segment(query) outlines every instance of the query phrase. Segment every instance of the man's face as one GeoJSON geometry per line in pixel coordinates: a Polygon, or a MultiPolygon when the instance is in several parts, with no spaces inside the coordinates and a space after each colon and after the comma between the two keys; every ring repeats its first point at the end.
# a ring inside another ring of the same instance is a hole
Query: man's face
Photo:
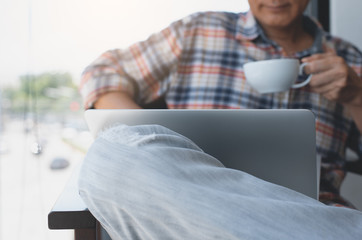
{"type": "Polygon", "coordinates": [[[250,8],[257,20],[264,26],[268,27],[272,27],[283,28],[289,26],[300,17],[303,13],[305,9],[308,4],[309,0],[249,0],[250,8]]]}

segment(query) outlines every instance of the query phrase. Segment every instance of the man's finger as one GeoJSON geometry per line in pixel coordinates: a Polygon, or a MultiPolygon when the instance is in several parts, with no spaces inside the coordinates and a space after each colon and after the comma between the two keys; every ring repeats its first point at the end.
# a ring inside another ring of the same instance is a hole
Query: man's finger
{"type": "Polygon", "coordinates": [[[310,62],[323,59],[331,57],[335,55],[334,53],[330,52],[326,53],[322,53],[314,54],[310,56],[302,58],[301,60],[303,63],[306,62],[310,62]]]}
{"type": "Polygon", "coordinates": [[[325,44],[324,43],[322,47],[324,52],[326,53],[330,53],[336,55],[336,53],[335,49],[325,44]]]}
{"type": "Polygon", "coordinates": [[[307,74],[316,74],[332,70],[335,70],[330,66],[332,66],[331,64],[332,58],[325,58],[321,59],[317,59],[312,61],[306,61],[306,63],[308,63],[304,68],[304,72],[307,74]]]}

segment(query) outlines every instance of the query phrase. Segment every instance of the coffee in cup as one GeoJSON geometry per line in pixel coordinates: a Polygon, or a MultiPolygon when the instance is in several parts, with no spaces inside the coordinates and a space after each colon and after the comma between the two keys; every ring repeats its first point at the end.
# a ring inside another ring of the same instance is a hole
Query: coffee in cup
{"type": "Polygon", "coordinates": [[[296,83],[298,76],[303,74],[303,70],[307,63],[300,64],[298,59],[273,59],[271,60],[267,60],[251,62],[244,64],[244,71],[246,78],[247,82],[250,84],[252,88],[256,90],[260,93],[271,93],[288,91],[291,88],[298,88],[302,87],[306,85],[310,82],[312,75],[309,75],[306,80],[300,83],[296,83]]]}

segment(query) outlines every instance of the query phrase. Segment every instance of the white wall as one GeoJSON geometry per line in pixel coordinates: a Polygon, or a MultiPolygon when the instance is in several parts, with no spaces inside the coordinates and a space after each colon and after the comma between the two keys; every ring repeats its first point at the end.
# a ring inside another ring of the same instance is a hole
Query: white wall
{"type": "Polygon", "coordinates": [[[362,0],[331,0],[331,32],[333,34],[351,42],[357,46],[362,51],[362,16],[361,12],[362,6],[362,0]]]}

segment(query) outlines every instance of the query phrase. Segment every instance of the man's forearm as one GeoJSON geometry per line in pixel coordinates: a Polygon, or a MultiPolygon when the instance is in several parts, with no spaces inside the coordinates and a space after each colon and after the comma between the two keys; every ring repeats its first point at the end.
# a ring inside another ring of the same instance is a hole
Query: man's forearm
{"type": "Polygon", "coordinates": [[[360,134],[362,134],[362,106],[357,106],[351,105],[347,107],[352,116],[353,119],[356,125],[359,130],[360,134]]]}
{"type": "Polygon", "coordinates": [[[113,91],[115,92],[111,92],[103,94],[94,104],[94,108],[99,109],[140,109],[141,107],[137,104],[135,102],[127,93],[119,92],[117,92],[113,91]]]}
{"type": "Polygon", "coordinates": [[[362,134],[362,80],[352,68],[348,68],[349,74],[349,81],[350,85],[345,88],[345,91],[342,91],[342,96],[343,94],[345,99],[349,99],[345,103],[345,107],[348,109],[351,114],[354,121],[361,134],[362,134]]]}
{"type": "Polygon", "coordinates": [[[353,90],[355,96],[353,100],[345,104],[345,106],[348,110],[352,116],[353,119],[360,133],[362,134],[362,87],[360,86],[361,84],[357,85],[356,85],[353,90]]]}

